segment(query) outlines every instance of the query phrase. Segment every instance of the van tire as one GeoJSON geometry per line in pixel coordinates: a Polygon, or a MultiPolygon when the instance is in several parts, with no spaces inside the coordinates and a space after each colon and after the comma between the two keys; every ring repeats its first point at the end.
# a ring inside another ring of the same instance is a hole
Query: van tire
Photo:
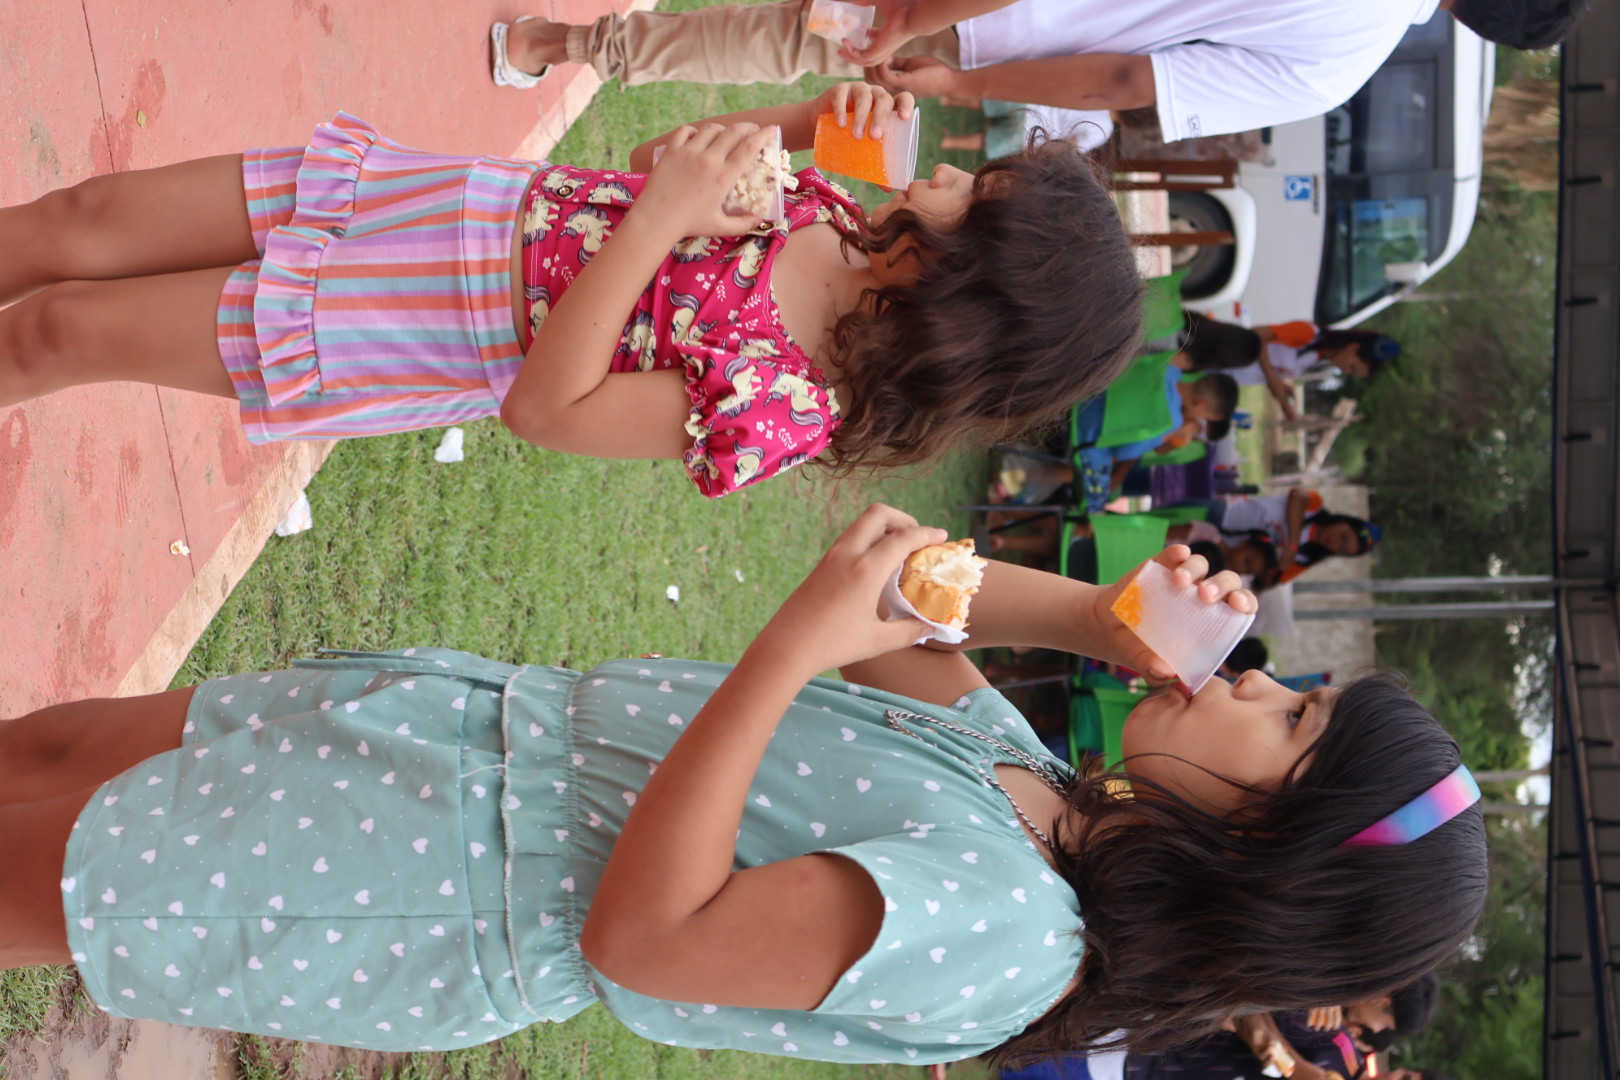
{"type": "MultiPolygon", "coordinates": [[[[1186,271],[1181,287],[1182,296],[1187,299],[1197,299],[1213,295],[1223,288],[1231,276],[1235,261],[1235,249],[1230,245],[1172,248],[1173,269],[1186,271]]],[[[1233,221],[1223,205],[1214,197],[1194,192],[1171,192],[1169,196],[1170,232],[1233,231],[1233,221]]]]}

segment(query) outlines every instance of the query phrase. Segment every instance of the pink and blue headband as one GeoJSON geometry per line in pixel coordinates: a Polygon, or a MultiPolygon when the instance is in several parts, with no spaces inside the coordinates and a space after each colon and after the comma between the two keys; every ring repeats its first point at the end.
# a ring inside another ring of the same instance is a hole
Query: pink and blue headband
{"type": "Polygon", "coordinates": [[[1393,846],[1409,843],[1436,829],[1469,808],[1481,798],[1480,789],[1466,766],[1460,764],[1453,772],[1404,806],[1346,840],[1341,847],[1393,846]]]}

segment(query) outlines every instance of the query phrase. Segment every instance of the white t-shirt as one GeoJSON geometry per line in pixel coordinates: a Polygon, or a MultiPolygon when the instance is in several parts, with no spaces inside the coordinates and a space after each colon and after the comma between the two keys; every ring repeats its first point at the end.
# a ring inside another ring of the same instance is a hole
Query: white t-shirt
{"type": "MultiPolygon", "coordinates": [[[[1266,344],[1266,355],[1278,375],[1291,381],[1318,364],[1321,359],[1315,350],[1302,350],[1277,342],[1266,344]]],[[[1261,365],[1257,362],[1240,368],[1228,369],[1227,373],[1240,385],[1266,385],[1266,378],[1261,365]]]]}
{"type": "Polygon", "coordinates": [[[1129,0],[1016,0],[1010,5],[957,24],[962,68],[971,69],[1011,61],[1084,53],[1151,54],[1158,109],[1165,141],[1243,131],[1319,115],[1351,98],[1390,54],[1411,24],[1426,21],[1437,12],[1438,0],[1129,0]]]}

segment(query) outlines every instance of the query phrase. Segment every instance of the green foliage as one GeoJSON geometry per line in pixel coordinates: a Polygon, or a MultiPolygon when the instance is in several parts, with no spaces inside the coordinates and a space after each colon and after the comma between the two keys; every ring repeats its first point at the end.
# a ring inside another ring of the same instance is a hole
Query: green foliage
{"type": "MultiPolygon", "coordinates": [[[[1341,467],[1360,471],[1372,489],[1372,515],[1385,529],[1374,572],[1380,577],[1546,574],[1551,570],[1551,381],[1557,228],[1555,198],[1522,191],[1501,176],[1489,176],[1468,247],[1410,300],[1382,312],[1370,322],[1404,344],[1402,360],[1369,384],[1354,380],[1344,390],[1368,419],[1350,428],[1335,450],[1341,467]]],[[[1455,1080],[1531,1080],[1542,1073],[1545,838],[1541,818],[1491,818],[1492,888],[1477,934],[1443,971],[1445,1003],[1431,1026],[1396,1063],[1435,1066],[1455,1080]]],[[[1417,692],[1460,742],[1464,759],[1476,769],[1522,769],[1530,751],[1526,733],[1550,722],[1552,627],[1547,619],[1384,623],[1378,630],[1379,662],[1406,671],[1417,692]]],[[[1556,78],[1557,57],[1514,54],[1499,76],[1556,78]]],[[[1477,594],[1424,594],[1425,601],[1483,599],[1477,594]]]]}
{"type": "Polygon", "coordinates": [[[1468,946],[1443,969],[1443,1003],[1429,1029],[1403,1047],[1400,1064],[1417,1063],[1441,1069],[1454,1080],[1539,1080],[1542,1074],[1543,974],[1542,962],[1545,902],[1545,831],[1540,822],[1515,818],[1491,823],[1491,893],[1484,918],[1468,946]]]}
{"type": "Polygon", "coordinates": [[[1375,380],[1346,388],[1369,419],[1351,427],[1339,441],[1343,451],[1364,461],[1377,519],[1386,529],[1379,555],[1379,576],[1547,572],[1550,564],[1550,385],[1556,239],[1555,202],[1544,196],[1508,194],[1483,207],[1468,245],[1454,262],[1421,287],[1414,300],[1396,305],[1375,317],[1376,327],[1404,344],[1402,360],[1375,380]]]}

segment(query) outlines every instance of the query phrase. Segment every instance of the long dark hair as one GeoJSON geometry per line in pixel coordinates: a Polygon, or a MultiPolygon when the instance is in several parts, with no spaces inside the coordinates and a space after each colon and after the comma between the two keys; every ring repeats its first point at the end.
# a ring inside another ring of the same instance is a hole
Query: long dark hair
{"type": "Polygon", "coordinates": [[[1396,679],[1374,676],[1349,684],[1333,699],[1331,720],[1310,751],[1307,765],[1237,814],[1215,818],[1144,778],[1133,779],[1135,794],[1123,794],[1103,776],[1079,777],[1067,791],[1082,824],[1059,828],[1057,863],[1081,902],[1084,954],[1076,987],[1042,1018],[991,1054],[997,1067],[1022,1065],[1058,1052],[1111,1044],[1112,1031],[1135,1051],[1155,1052],[1210,1031],[1238,1011],[1310,1007],[1358,1000],[1402,986],[1437,966],[1470,934],[1483,908],[1488,878],[1484,823],[1478,804],[1413,843],[1399,846],[1342,848],[1344,840],[1409,802],[1454,770],[1460,759],[1456,742],[1396,679]]]}
{"type": "Polygon", "coordinates": [[[1400,356],[1401,349],[1399,344],[1381,332],[1371,329],[1326,329],[1300,351],[1319,351],[1349,345],[1355,346],[1358,354],[1367,367],[1369,377],[1375,376],[1389,363],[1400,356]]]}
{"type": "Polygon", "coordinates": [[[1024,152],[986,164],[974,175],[974,198],[961,225],[944,232],[903,206],[845,242],[867,252],[891,252],[913,261],[920,275],[914,283],[889,285],[868,294],[870,304],[840,317],[833,331],[835,359],[851,395],[842,426],[822,457],[837,472],[860,466],[893,467],[925,461],[963,443],[1004,440],[1058,417],[1075,402],[1098,394],[1127,366],[1141,340],[1143,285],[1102,168],[1068,141],[1048,138],[1037,128],[1024,152]]]}
{"type": "MultiPolygon", "coordinates": [[[[1348,525],[1358,539],[1358,549],[1353,555],[1365,555],[1377,544],[1375,533],[1367,521],[1358,517],[1321,510],[1305,518],[1305,524],[1310,525],[1314,532],[1335,524],[1348,525]]],[[[1319,542],[1311,540],[1300,545],[1295,562],[1302,566],[1309,566],[1338,554],[1319,542]]]]}
{"type": "Polygon", "coordinates": [[[1190,371],[1218,371],[1242,368],[1258,362],[1262,345],[1259,335],[1253,330],[1235,324],[1219,322],[1191,309],[1183,309],[1184,329],[1180,350],[1190,361],[1190,371]]]}

